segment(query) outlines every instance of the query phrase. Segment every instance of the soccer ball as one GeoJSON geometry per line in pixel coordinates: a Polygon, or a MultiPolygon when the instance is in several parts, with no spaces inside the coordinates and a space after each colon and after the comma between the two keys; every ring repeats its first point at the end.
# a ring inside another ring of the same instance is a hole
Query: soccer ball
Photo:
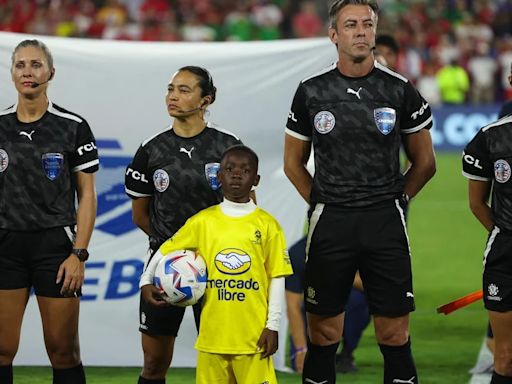
{"type": "Polygon", "coordinates": [[[170,304],[182,307],[192,305],[198,302],[205,292],[207,279],[207,271],[205,262],[200,254],[190,250],[178,250],[163,256],[157,266],[154,277],[154,285],[159,288],[163,299],[170,304]]]}

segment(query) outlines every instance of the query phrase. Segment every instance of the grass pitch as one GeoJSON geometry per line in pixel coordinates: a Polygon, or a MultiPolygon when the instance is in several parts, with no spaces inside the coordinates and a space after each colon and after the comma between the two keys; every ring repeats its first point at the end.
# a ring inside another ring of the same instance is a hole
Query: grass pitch
{"type": "MultiPolygon", "coordinates": [[[[474,364],[486,327],[487,318],[482,303],[476,303],[447,316],[436,314],[436,307],[481,287],[482,258],[486,236],[485,230],[470,213],[467,200],[467,181],[461,174],[460,154],[438,154],[437,175],[411,204],[409,216],[409,234],[411,245],[417,310],[412,314],[411,321],[412,344],[421,384],[457,384],[468,383],[470,376],[467,371],[474,364]]],[[[359,373],[338,376],[338,383],[369,384],[382,383],[382,359],[374,338],[373,330],[371,325],[366,331],[355,354],[359,373]]],[[[109,384],[136,383],[140,368],[112,368],[86,367],[88,384],[109,384]]],[[[36,384],[51,383],[51,367],[15,367],[15,383],[20,384],[36,384]]],[[[194,384],[194,369],[171,369],[166,382],[174,384],[194,384]]],[[[278,373],[278,383],[300,383],[299,375],[278,373]]]]}

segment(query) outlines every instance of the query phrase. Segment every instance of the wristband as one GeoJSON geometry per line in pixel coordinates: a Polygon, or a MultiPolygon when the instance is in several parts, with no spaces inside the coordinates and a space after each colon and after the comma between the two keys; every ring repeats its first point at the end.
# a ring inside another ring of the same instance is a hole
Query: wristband
{"type": "Polygon", "coordinates": [[[304,347],[296,349],[294,353],[294,354],[290,357],[295,358],[298,354],[307,353],[308,350],[307,347],[304,347]]]}

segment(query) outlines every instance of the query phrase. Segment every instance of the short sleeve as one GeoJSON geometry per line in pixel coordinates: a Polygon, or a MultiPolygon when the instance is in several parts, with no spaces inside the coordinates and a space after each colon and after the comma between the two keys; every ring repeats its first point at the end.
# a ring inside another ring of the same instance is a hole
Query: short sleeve
{"type": "Polygon", "coordinates": [[[473,180],[488,181],[493,178],[493,164],[490,158],[486,143],[484,131],[480,130],[477,134],[467,145],[464,150],[462,158],[463,175],[468,178],[473,180]]]}
{"type": "Polygon", "coordinates": [[[88,173],[95,173],[99,168],[99,163],[98,152],[96,144],[96,141],[91,129],[86,120],[82,120],[78,125],[77,130],[75,150],[71,156],[70,163],[71,169],[75,172],[81,171],[88,173]]]}
{"type": "Polygon", "coordinates": [[[293,271],[287,248],[284,234],[280,226],[275,226],[272,230],[266,245],[267,250],[266,267],[267,273],[270,278],[282,277],[291,275],[293,271]]]}
{"type": "Polygon", "coordinates": [[[173,251],[182,249],[197,250],[199,246],[199,240],[196,235],[200,232],[197,228],[198,220],[193,216],[169,239],[163,243],[159,250],[164,255],[165,255],[173,251]]]}
{"type": "Polygon", "coordinates": [[[302,84],[300,84],[296,91],[293,99],[286,126],[286,133],[299,139],[305,141],[311,141],[312,129],[307,109],[306,98],[305,92],[302,84]]]}
{"type": "Polygon", "coordinates": [[[428,103],[411,83],[407,81],[405,88],[403,110],[400,120],[401,134],[408,134],[417,132],[423,129],[429,129],[432,127],[433,121],[431,109],[428,103]]]}
{"type": "Polygon", "coordinates": [[[148,168],[148,153],[142,145],[137,151],[132,161],[128,166],[125,173],[125,190],[130,198],[151,197],[154,191],[153,185],[150,181],[150,176],[148,168]]]}

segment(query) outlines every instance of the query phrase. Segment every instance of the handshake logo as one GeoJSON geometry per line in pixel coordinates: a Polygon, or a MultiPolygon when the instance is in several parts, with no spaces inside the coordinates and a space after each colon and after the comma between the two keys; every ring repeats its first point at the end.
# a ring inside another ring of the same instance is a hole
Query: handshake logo
{"type": "Polygon", "coordinates": [[[215,258],[215,265],[218,270],[222,273],[230,275],[236,275],[241,274],[246,272],[250,269],[251,263],[251,259],[249,255],[245,252],[239,249],[230,248],[232,249],[226,249],[217,254],[215,258]]]}

